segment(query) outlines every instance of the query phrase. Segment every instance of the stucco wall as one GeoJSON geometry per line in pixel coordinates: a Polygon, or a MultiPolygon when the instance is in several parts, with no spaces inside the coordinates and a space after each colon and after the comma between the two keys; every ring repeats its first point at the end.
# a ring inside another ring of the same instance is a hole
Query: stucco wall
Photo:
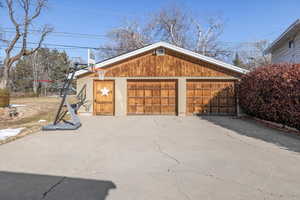
{"type": "Polygon", "coordinates": [[[179,78],[178,81],[178,116],[185,116],[186,114],[186,78],[179,78]]]}
{"type": "Polygon", "coordinates": [[[115,116],[125,116],[127,112],[127,80],[124,78],[117,78],[119,79],[115,79],[115,116]]]}
{"type": "Polygon", "coordinates": [[[79,93],[84,86],[85,84],[86,86],[86,101],[84,105],[84,106],[81,107],[78,112],[82,114],[92,114],[93,112],[93,80],[88,77],[84,77],[84,78],[77,79],[76,85],[77,89],[77,94],[79,93]]]}

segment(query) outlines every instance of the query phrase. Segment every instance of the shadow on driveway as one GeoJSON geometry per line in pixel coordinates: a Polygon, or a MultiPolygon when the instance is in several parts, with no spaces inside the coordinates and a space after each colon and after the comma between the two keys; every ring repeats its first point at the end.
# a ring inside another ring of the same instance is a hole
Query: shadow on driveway
{"type": "Polygon", "coordinates": [[[201,119],[206,120],[214,124],[231,130],[241,135],[242,135],[262,140],[266,142],[272,143],[285,149],[296,152],[300,153],[300,136],[288,133],[282,131],[267,127],[261,124],[249,119],[240,119],[232,117],[222,116],[199,116],[201,119]]]}
{"type": "Polygon", "coordinates": [[[6,172],[1,171],[0,174],[0,199],[7,200],[63,200],[104,200],[108,194],[110,189],[115,189],[116,187],[114,183],[110,181],[104,181],[85,179],[64,177],[43,175],[29,174],[6,172]]]}

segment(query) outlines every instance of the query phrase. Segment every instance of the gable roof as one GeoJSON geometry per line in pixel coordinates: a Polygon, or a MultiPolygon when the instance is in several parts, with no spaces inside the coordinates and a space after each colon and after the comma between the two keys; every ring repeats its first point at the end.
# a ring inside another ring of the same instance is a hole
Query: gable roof
{"type": "MultiPolygon", "coordinates": [[[[95,67],[96,69],[104,67],[129,58],[157,48],[161,47],[175,51],[192,57],[208,63],[214,64],[223,68],[231,70],[240,73],[244,74],[248,72],[248,70],[220,61],[213,58],[202,55],[189,50],[178,47],[165,42],[158,42],[151,45],[146,46],[141,48],[121,55],[102,61],[96,64],[95,67]]],[[[78,71],[75,76],[78,76],[89,72],[86,71],[82,71],[82,72],[78,71]]]]}
{"type": "Polygon", "coordinates": [[[270,53],[279,45],[284,41],[290,38],[290,37],[294,37],[296,34],[300,32],[300,19],[297,19],[294,23],[289,26],[277,39],[273,41],[270,45],[264,52],[266,54],[270,53]]]}

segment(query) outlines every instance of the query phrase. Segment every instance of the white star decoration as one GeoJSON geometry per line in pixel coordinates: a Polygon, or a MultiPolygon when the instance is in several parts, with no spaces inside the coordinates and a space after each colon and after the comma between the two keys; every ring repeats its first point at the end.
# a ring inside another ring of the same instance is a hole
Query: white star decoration
{"type": "Polygon", "coordinates": [[[110,91],[110,90],[105,87],[100,90],[101,91],[101,95],[104,96],[108,96],[110,91]]]}

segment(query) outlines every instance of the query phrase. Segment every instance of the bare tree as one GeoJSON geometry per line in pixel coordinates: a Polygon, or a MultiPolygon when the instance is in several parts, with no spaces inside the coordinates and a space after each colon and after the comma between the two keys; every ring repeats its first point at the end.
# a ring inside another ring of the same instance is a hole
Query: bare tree
{"type": "Polygon", "coordinates": [[[271,56],[264,53],[264,50],[268,47],[269,43],[267,40],[266,40],[255,41],[257,42],[248,43],[247,45],[240,47],[239,54],[245,66],[245,68],[249,69],[253,69],[257,67],[266,65],[271,64],[271,56]]]}
{"type": "Polygon", "coordinates": [[[117,28],[114,29],[108,32],[106,35],[112,42],[109,44],[102,46],[101,56],[104,57],[112,57],[126,52],[129,51],[140,48],[146,45],[150,42],[150,38],[148,36],[147,31],[140,26],[137,22],[126,22],[124,26],[117,28]]]}
{"type": "Polygon", "coordinates": [[[182,7],[171,5],[160,10],[152,15],[152,17],[145,21],[142,25],[136,22],[126,23],[130,25],[114,29],[107,34],[108,38],[111,42],[103,46],[104,57],[110,57],[139,48],[156,41],[164,41],[183,48],[186,48],[201,54],[213,57],[228,56],[228,52],[224,49],[219,41],[219,38],[223,32],[224,24],[220,17],[212,17],[203,23],[182,7]]]}
{"type": "Polygon", "coordinates": [[[157,13],[155,13],[153,18],[149,25],[148,26],[154,30],[155,36],[157,36],[162,40],[168,42],[177,46],[185,48],[187,46],[188,40],[188,33],[190,28],[191,20],[190,16],[181,8],[177,6],[171,6],[162,9],[157,13]]]}
{"type": "Polygon", "coordinates": [[[200,53],[207,56],[214,57],[219,57],[220,55],[225,56],[229,56],[227,51],[223,48],[219,40],[219,38],[222,34],[223,33],[224,25],[223,20],[217,17],[211,17],[208,21],[206,27],[198,21],[194,19],[192,21],[195,27],[195,36],[192,42],[192,43],[196,45],[190,45],[192,46],[192,50],[198,53],[200,53]]]}
{"type": "Polygon", "coordinates": [[[38,18],[46,6],[48,0],[6,0],[6,4],[8,11],[9,18],[13,25],[15,29],[15,34],[11,40],[3,40],[7,43],[7,47],[5,50],[6,56],[4,60],[4,71],[3,76],[0,82],[0,88],[8,88],[10,79],[9,75],[11,68],[15,62],[19,60],[24,56],[28,56],[36,52],[40,48],[46,37],[52,30],[52,28],[46,25],[41,29],[41,34],[36,47],[32,49],[28,48],[27,45],[30,32],[29,29],[35,19],[38,18]],[[16,45],[20,43],[21,47],[16,53],[16,45]],[[16,12],[17,10],[21,12],[17,17],[16,12]],[[18,16],[22,16],[20,20],[16,19],[20,17],[18,16]]]}

